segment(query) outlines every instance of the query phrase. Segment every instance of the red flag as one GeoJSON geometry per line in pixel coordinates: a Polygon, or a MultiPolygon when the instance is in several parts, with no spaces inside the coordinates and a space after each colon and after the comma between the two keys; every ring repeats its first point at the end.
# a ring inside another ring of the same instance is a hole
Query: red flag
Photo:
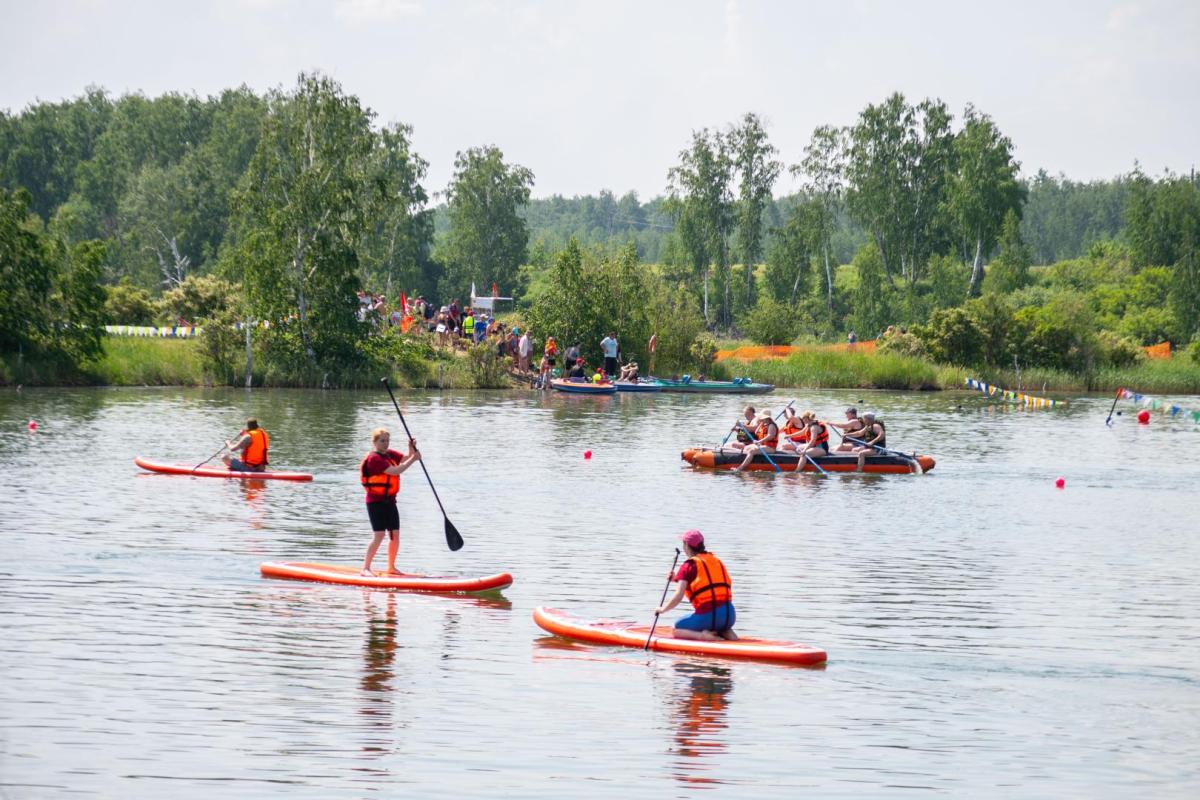
{"type": "Polygon", "coordinates": [[[400,303],[402,316],[400,326],[402,334],[406,334],[413,323],[413,317],[409,312],[407,299],[405,293],[401,291],[400,298],[400,303]]]}
{"type": "Polygon", "coordinates": [[[492,296],[494,297],[498,296],[497,287],[495,281],[492,285],[492,296]]]}
{"type": "Polygon", "coordinates": [[[649,352],[654,353],[656,348],[657,336],[656,334],[653,334],[649,341],[649,352]]]}

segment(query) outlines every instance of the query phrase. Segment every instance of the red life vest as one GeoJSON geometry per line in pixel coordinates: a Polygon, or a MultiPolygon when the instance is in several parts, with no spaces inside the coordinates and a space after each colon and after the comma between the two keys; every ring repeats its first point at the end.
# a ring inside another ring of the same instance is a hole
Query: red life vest
{"type": "Polygon", "coordinates": [[[822,432],[814,437],[811,434],[811,427],[810,430],[810,443],[812,447],[823,447],[828,449],[829,438],[830,438],[828,425],[820,421],[817,421],[813,424],[820,426],[822,432]]]}
{"type": "Polygon", "coordinates": [[[688,559],[695,565],[696,574],[685,589],[686,597],[697,611],[705,611],[711,607],[727,603],[732,600],[731,580],[723,564],[715,555],[705,552],[688,559]]]}
{"type": "Polygon", "coordinates": [[[250,443],[245,447],[240,460],[248,466],[257,467],[265,467],[268,463],[268,454],[269,438],[264,429],[256,428],[257,429],[241,432],[250,437],[250,443]]]}
{"type": "Polygon", "coordinates": [[[755,437],[761,445],[773,448],[777,446],[778,440],[778,429],[771,420],[765,420],[755,429],[755,437]],[[765,439],[772,428],[775,428],[775,434],[768,439],[765,439]]]}
{"type": "Polygon", "coordinates": [[[390,467],[402,462],[402,457],[396,451],[390,450],[385,454],[380,454],[376,451],[367,454],[360,463],[360,482],[367,492],[367,503],[394,499],[398,494],[400,486],[400,476],[383,473],[369,476],[366,471],[367,460],[373,455],[380,455],[387,460],[390,467]]]}

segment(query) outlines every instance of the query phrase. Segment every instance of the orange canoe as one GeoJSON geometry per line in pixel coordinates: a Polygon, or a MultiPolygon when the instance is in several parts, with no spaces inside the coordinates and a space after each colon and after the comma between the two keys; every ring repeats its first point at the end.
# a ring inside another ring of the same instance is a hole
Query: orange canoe
{"type": "Polygon", "coordinates": [[[139,456],[134,460],[137,466],[148,471],[165,474],[220,478],[266,480],[309,481],[313,479],[312,474],[296,472],[270,471],[241,471],[227,469],[223,466],[204,466],[197,468],[193,465],[173,464],[165,464],[154,462],[139,456]]]}
{"type": "Polygon", "coordinates": [[[265,562],[260,565],[261,574],[266,577],[300,580],[385,589],[442,593],[483,592],[498,591],[510,586],[513,579],[510,573],[502,573],[476,578],[470,578],[398,573],[389,573],[377,571],[370,577],[360,575],[360,568],[342,565],[295,562],[265,562]]]}
{"type": "MultiPolygon", "coordinates": [[[[749,637],[740,638],[734,641],[714,641],[673,638],[674,629],[661,620],[649,645],[650,649],[658,651],[766,661],[809,666],[822,664],[828,659],[825,651],[811,646],[784,641],[749,637]]],[[[548,632],[561,637],[595,644],[643,648],[650,632],[650,625],[631,622],[610,620],[588,621],[575,618],[564,612],[546,607],[537,607],[533,613],[535,623],[548,632]]]]}
{"type": "MultiPolygon", "coordinates": [[[[863,472],[878,474],[907,474],[915,472],[912,461],[919,463],[922,472],[929,472],[937,464],[931,456],[923,455],[900,457],[892,455],[869,455],[865,460],[863,472]]],[[[720,470],[732,470],[744,461],[744,455],[734,450],[721,451],[704,448],[692,448],[681,452],[681,458],[696,467],[720,470]]],[[[850,453],[843,453],[813,459],[827,472],[857,472],[857,456],[850,453]]],[[[782,472],[806,471],[817,472],[812,463],[794,453],[771,453],[770,457],[782,472]]],[[[774,471],[774,468],[764,455],[756,454],[746,471],[774,471]]]]}

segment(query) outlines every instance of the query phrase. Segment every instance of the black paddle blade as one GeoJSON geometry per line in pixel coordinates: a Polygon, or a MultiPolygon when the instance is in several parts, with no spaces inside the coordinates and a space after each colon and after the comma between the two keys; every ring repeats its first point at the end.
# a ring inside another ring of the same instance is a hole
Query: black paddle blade
{"type": "Polygon", "coordinates": [[[445,535],[448,548],[452,551],[458,551],[463,547],[464,542],[461,536],[455,527],[451,522],[447,516],[444,520],[445,524],[445,535]]]}

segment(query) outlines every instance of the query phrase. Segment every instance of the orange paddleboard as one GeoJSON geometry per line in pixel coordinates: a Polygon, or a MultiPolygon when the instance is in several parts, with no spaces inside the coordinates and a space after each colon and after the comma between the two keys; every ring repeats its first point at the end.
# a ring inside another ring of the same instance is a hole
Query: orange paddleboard
{"type": "MultiPolygon", "coordinates": [[[[828,659],[825,651],[811,646],[785,641],[746,637],[731,641],[694,640],[674,638],[673,627],[660,622],[650,643],[650,649],[658,651],[768,661],[809,666],[822,664],[828,659]]],[[[548,632],[565,638],[597,644],[643,648],[650,633],[650,625],[615,620],[585,621],[558,610],[546,607],[537,607],[533,613],[534,622],[548,632]]]]}
{"type": "Polygon", "coordinates": [[[510,586],[513,580],[512,575],[506,572],[477,578],[434,576],[415,574],[376,572],[370,577],[360,575],[360,568],[350,566],[296,562],[265,562],[260,565],[261,574],[265,577],[282,578],[384,589],[445,593],[498,591],[510,586]]]}
{"type": "Polygon", "coordinates": [[[165,464],[154,462],[139,456],[135,460],[135,464],[141,468],[156,473],[202,477],[229,478],[263,480],[312,481],[313,475],[308,473],[273,471],[243,471],[227,469],[223,466],[214,467],[208,466],[195,467],[191,465],[173,464],[165,464]]]}

